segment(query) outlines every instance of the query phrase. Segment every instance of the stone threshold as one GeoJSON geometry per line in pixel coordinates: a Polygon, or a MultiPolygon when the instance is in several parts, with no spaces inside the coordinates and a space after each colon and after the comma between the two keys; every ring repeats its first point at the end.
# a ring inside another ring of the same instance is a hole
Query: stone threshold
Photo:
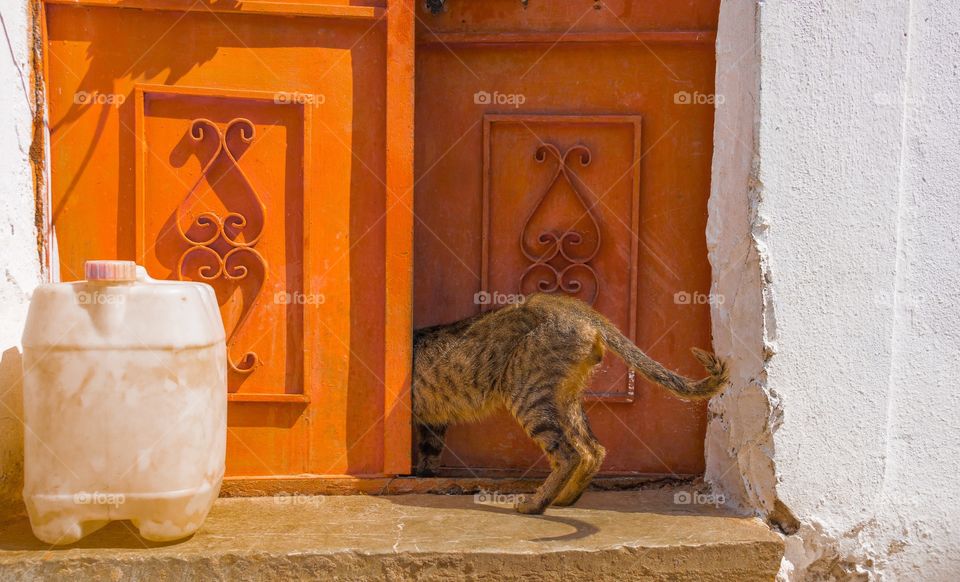
{"type": "Polygon", "coordinates": [[[116,522],[69,547],[52,548],[34,539],[23,516],[0,524],[0,580],[68,579],[73,580],[440,580],[699,580],[774,580],[783,551],[783,540],[759,520],[735,515],[723,508],[696,502],[692,487],[665,487],[632,491],[590,491],[572,508],[550,508],[544,516],[521,516],[511,509],[512,494],[501,492],[470,495],[312,496],[297,494],[219,499],[200,532],[187,540],[165,544],[153,544],[136,536],[130,523],[116,522]]]}
{"type": "MultiPolygon", "coordinates": [[[[386,477],[323,476],[319,475],[252,477],[229,477],[224,480],[220,493],[220,497],[262,497],[295,492],[308,495],[404,495],[424,493],[446,495],[472,494],[485,490],[494,490],[506,493],[533,493],[547,476],[547,471],[527,471],[520,476],[487,471],[478,477],[475,471],[452,472],[439,477],[398,476],[386,477]]],[[[618,491],[673,486],[691,487],[702,482],[696,475],[646,474],[631,475],[603,475],[595,477],[591,483],[590,489],[596,491],[618,491]]]]}

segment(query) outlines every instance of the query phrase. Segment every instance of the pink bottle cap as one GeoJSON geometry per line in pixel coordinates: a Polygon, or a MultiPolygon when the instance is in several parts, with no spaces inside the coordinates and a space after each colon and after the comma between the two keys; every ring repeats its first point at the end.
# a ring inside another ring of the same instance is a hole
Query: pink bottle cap
{"type": "Polygon", "coordinates": [[[102,260],[87,260],[84,266],[86,281],[127,282],[136,281],[136,263],[132,261],[102,260]]]}

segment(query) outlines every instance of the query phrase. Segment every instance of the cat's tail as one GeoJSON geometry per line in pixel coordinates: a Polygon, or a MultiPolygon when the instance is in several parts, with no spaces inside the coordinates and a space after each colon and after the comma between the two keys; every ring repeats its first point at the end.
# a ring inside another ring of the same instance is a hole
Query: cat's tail
{"type": "Polygon", "coordinates": [[[648,356],[629,339],[621,333],[618,328],[597,313],[593,322],[597,327],[601,337],[606,346],[621,357],[629,366],[639,372],[648,379],[664,387],[685,399],[706,399],[719,392],[730,380],[725,362],[713,354],[697,348],[690,349],[694,355],[706,369],[710,375],[698,381],[686,378],[667,369],[662,365],[648,356]]]}

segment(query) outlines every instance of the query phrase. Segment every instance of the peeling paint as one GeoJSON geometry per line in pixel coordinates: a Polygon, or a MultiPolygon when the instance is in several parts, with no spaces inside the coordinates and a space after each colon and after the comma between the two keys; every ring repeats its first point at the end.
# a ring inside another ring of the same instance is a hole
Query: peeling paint
{"type": "Polygon", "coordinates": [[[47,247],[45,243],[48,223],[46,203],[47,198],[46,162],[47,158],[46,141],[45,99],[43,73],[45,69],[43,61],[42,4],[41,0],[32,0],[29,5],[30,29],[28,39],[31,49],[31,72],[30,76],[32,89],[32,136],[29,155],[33,178],[35,211],[34,226],[36,233],[36,250],[42,275],[49,262],[47,258],[47,247]]]}

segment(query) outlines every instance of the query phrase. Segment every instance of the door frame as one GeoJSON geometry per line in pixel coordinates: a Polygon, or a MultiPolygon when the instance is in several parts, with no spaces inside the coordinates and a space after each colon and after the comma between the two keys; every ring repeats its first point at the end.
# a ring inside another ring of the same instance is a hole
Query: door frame
{"type": "MultiPolygon", "coordinates": [[[[396,476],[412,473],[412,415],[410,395],[412,372],[414,181],[414,102],[416,33],[416,0],[384,0],[385,7],[316,5],[287,2],[264,2],[246,0],[242,10],[204,5],[203,11],[281,14],[325,18],[384,20],[386,24],[386,210],[384,218],[386,231],[385,282],[383,465],[381,475],[335,476],[231,477],[224,480],[224,496],[266,495],[285,490],[322,493],[374,493],[446,492],[451,486],[470,491],[469,479],[402,479],[406,486],[392,480],[396,476]]],[[[42,0],[36,15],[40,37],[35,44],[34,82],[43,101],[36,111],[34,144],[46,151],[34,161],[40,250],[43,258],[44,281],[58,280],[55,236],[52,227],[49,172],[49,129],[46,124],[47,61],[45,55],[47,44],[46,5],[118,7],[184,11],[189,4],[178,0],[42,0]]],[[[613,34],[585,33],[574,35],[573,42],[653,42],[714,43],[716,31],[647,31],[613,34]]],[[[552,34],[533,35],[520,39],[469,33],[448,33],[420,39],[420,45],[449,42],[467,44],[551,43],[557,41],[552,34]]],[[[658,475],[645,474],[640,481],[658,479],[658,475]]]]}
{"type": "Polygon", "coordinates": [[[387,195],[385,275],[386,281],[385,324],[384,474],[410,474],[412,467],[412,407],[410,395],[413,359],[413,298],[414,158],[415,0],[387,0],[387,45],[386,180],[387,195]]]}

